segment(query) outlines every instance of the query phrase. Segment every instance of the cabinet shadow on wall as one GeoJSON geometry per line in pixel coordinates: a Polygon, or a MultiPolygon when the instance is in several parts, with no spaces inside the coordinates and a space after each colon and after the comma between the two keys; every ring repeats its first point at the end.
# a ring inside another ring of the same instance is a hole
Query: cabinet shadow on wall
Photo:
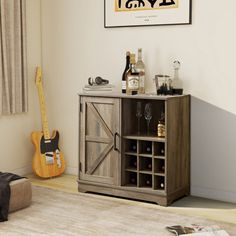
{"type": "Polygon", "coordinates": [[[197,98],[198,97],[191,97],[191,191],[192,195],[197,196],[232,202],[236,203],[235,197],[236,195],[236,151],[236,114],[231,113],[197,98]]]}

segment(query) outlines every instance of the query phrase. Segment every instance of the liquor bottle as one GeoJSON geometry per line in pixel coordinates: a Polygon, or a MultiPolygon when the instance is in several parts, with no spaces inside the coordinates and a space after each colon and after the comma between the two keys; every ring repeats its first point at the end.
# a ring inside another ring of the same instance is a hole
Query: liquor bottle
{"type": "Polygon", "coordinates": [[[138,93],[139,89],[139,74],[136,70],[135,64],[136,64],[135,58],[135,54],[131,54],[130,57],[130,67],[128,71],[126,73],[126,94],[131,95],[136,95],[138,93]]]}
{"type": "Polygon", "coordinates": [[[145,92],[145,65],[142,59],[142,49],[140,49],[142,48],[138,49],[138,60],[136,64],[136,70],[139,74],[140,78],[140,84],[138,93],[140,94],[144,94],[145,92]]]}
{"type": "Polygon", "coordinates": [[[165,136],[165,115],[163,111],[161,114],[161,117],[158,122],[157,131],[158,131],[157,133],[158,137],[160,137],[164,138],[165,136]]]}
{"type": "Polygon", "coordinates": [[[174,73],[174,77],[172,83],[173,89],[173,93],[177,95],[182,95],[183,93],[183,87],[182,82],[179,78],[179,71],[181,64],[179,61],[174,61],[173,63],[174,73]]]}
{"type": "Polygon", "coordinates": [[[126,53],[126,65],[124,71],[122,75],[122,93],[126,93],[126,72],[129,70],[130,66],[130,53],[128,50],[126,53]]]}

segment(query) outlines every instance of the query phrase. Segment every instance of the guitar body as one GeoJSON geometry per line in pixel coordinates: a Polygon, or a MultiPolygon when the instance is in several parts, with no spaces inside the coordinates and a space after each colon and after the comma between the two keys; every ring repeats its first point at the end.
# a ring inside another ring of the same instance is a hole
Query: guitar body
{"type": "Polygon", "coordinates": [[[64,172],[65,168],[65,164],[64,157],[62,153],[58,147],[59,139],[59,132],[57,131],[53,131],[53,133],[52,138],[48,139],[45,139],[44,136],[43,132],[40,131],[36,132],[32,132],[31,137],[33,143],[35,147],[35,153],[33,159],[33,163],[32,165],[34,173],[40,177],[45,178],[55,177],[60,175],[64,172]]]}

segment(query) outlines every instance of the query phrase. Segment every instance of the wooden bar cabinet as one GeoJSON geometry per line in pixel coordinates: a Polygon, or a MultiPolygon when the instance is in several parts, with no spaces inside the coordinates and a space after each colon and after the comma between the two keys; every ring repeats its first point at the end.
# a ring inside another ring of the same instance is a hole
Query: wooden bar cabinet
{"type": "Polygon", "coordinates": [[[91,94],[79,94],[79,161],[78,190],[82,192],[92,192],[128,198],[155,202],[163,206],[169,206],[174,200],[190,194],[190,95],[171,96],[137,95],[133,96],[114,94],[110,93],[104,94],[91,94]],[[158,137],[157,132],[157,128],[158,122],[164,113],[165,128],[166,132],[165,137],[158,137]],[[148,130],[147,123],[144,112],[146,104],[151,104],[152,109],[150,125],[148,130]],[[141,115],[137,113],[137,103],[141,110],[141,115]]]}

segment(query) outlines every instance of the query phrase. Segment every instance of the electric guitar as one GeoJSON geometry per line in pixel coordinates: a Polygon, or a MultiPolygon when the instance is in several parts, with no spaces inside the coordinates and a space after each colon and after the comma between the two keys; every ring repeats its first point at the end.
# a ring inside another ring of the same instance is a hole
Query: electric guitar
{"type": "Polygon", "coordinates": [[[43,131],[32,132],[31,137],[33,143],[35,147],[35,152],[32,165],[34,173],[38,176],[44,178],[48,178],[58,176],[64,172],[65,168],[65,162],[64,157],[58,146],[59,140],[59,132],[55,130],[53,131],[52,138],[50,135],[47,118],[46,112],[46,108],[44,95],[42,81],[42,71],[40,67],[36,67],[36,84],[38,91],[40,106],[42,125],[43,131]]]}

